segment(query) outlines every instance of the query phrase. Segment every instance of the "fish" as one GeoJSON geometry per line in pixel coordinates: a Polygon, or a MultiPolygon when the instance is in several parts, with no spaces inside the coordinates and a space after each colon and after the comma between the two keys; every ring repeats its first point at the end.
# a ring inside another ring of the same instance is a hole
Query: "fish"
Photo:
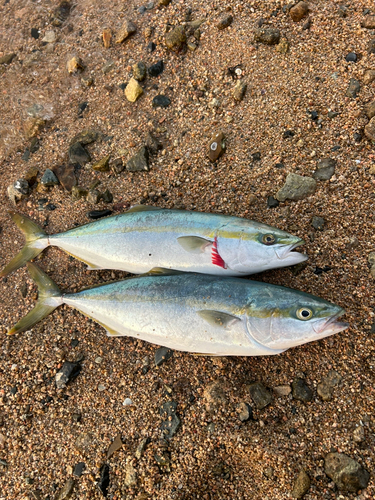
{"type": "Polygon", "coordinates": [[[81,312],[105,328],[109,336],[128,336],[176,350],[213,356],[258,356],[279,354],[290,348],[321,339],[346,329],[348,324],[337,320],[345,313],[344,309],[325,300],[303,292],[271,284],[233,277],[224,277],[192,273],[166,273],[162,275],[146,275],[104,284],[83,290],[77,293],[62,293],[53,281],[33,263],[28,263],[28,269],[39,290],[37,305],[8,332],[9,335],[28,330],[36,323],[50,314],[56,307],[65,304],[81,312]]]}
{"type": "Polygon", "coordinates": [[[48,235],[35,223],[25,216],[10,211],[11,218],[25,235],[26,243],[24,247],[0,273],[0,277],[8,275],[42,252],[47,246],[56,246],[87,264],[89,269],[113,269],[126,271],[135,274],[143,274],[158,268],[217,275],[238,276],[252,274],[271,269],[298,264],[306,260],[307,256],[294,250],[305,242],[300,238],[268,225],[246,219],[218,214],[166,209],[142,206],[136,206],[124,213],[95,221],[54,235],[48,235]]]}

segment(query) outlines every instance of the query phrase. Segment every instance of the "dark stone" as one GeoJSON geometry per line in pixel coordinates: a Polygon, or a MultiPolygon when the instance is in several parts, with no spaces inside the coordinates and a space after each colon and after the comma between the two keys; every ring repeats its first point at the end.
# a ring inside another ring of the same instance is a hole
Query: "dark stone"
{"type": "Polygon", "coordinates": [[[296,378],[292,383],[292,394],[294,399],[299,400],[305,403],[306,403],[312,400],[313,396],[313,392],[310,388],[306,383],[304,379],[300,378],[296,378]]]}
{"type": "Polygon", "coordinates": [[[73,412],[72,417],[73,422],[77,423],[81,422],[82,418],[82,415],[79,413],[74,413],[73,412]]]}
{"type": "Polygon", "coordinates": [[[275,45],[279,43],[280,39],[280,32],[278,29],[272,28],[264,28],[261,27],[254,30],[254,40],[264,44],[271,45],[275,45]]]}
{"type": "Polygon", "coordinates": [[[77,163],[83,167],[85,164],[91,161],[91,158],[89,154],[79,141],[76,143],[72,144],[69,148],[69,156],[70,162],[74,164],[77,163]]]}
{"type": "Polygon", "coordinates": [[[171,100],[166,96],[164,95],[158,95],[154,97],[152,101],[152,106],[155,107],[161,107],[165,108],[169,106],[171,104],[171,100]]]}
{"type": "Polygon", "coordinates": [[[223,17],[222,17],[217,24],[217,28],[220,30],[222,30],[228,27],[232,24],[233,20],[233,16],[231,15],[227,15],[223,17]]]}
{"type": "Polygon", "coordinates": [[[334,159],[330,158],[324,158],[318,161],[316,170],[313,174],[313,177],[318,180],[327,180],[331,179],[335,172],[336,161],[334,159]]]}
{"type": "Polygon", "coordinates": [[[71,347],[75,348],[76,347],[79,345],[79,340],[77,339],[72,339],[70,343],[71,347]]]}
{"type": "Polygon", "coordinates": [[[33,139],[32,137],[29,148],[31,154],[34,154],[39,149],[40,145],[39,139],[36,137],[34,137],[33,139]]]}
{"type": "Polygon", "coordinates": [[[319,275],[325,272],[332,270],[333,269],[329,266],[324,266],[324,268],[323,268],[316,266],[315,270],[313,272],[314,274],[319,275]]]}
{"type": "Polygon", "coordinates": [[[56,176],[53,171],[47,168],[44,173],[40,181],[43,186],[47,187],[51,187],[59,184],[59,182],[56,176]]]}
{"type": "Polygon", "coordinates": [[[177,407],[177,403],[173,401],[171,401],[164,403],[160,408],[160,412],[161,416],[168,417],[176,413],[177,407]]]}
{"type": "Polygon", "coordinates": [[[104,209],[102,210],[95,210],[88,212],[87,216],[91,219],[95,220],[100,218],[108,216],[112,214],[112,211],[108,209],[104,209]]]}
{"type": "Polygon", "coordinates": [[[57,207],[57,206],[51,203],[48,203],[45,208],[48,211],[54,211],[57,207]]]}
{"type": "Polygon", "coordinates": [[[363,137],[362,133],[358,132],[355,132],[353,136],[354,141],[358,143],[361,142],[361,141],[363,137]]]}
{"type": "Polygon", "coordinates": [[[279,201],[272,196],[269,196],[267,199],[267,207],[270,208],[275,208],[279,206],[279,201]]]}
{"type": "Polygon", "coordinates": [[[55,26],[59,27],[65,22],[69,15],[70,14],[71,6],[70,2],[66,1],[62,1],[59,5],[54,11],[52,20],[51,22],[53,26],[55,26]]]}
{"type": "Polygon", "coordinates": [[[66,500],[70,498],[72,494],[75,485],[75,481],[72,479],[68,479],[67,481],[56,497],[55,496],[56,500],[66,500]]]}
{"type": "Polygon", "coordinates": [[[165,41],[167,48],[173,50],[177,51],[181,50],[184,46],[186,41],[186,35],[184,26],[177,26],[174,28],[165,35],[165,41]]]}
{"type": "Polygon", "coordinates": [[[85,145],[89,144],[98,140],[100,134],[96,131],[92,129],[88,129],[84,130],[73,138],[70,143],[72,145],[76,143],[81,143],[81,145],[85,145]]]}
{"type": "Polygon", "coordinates": [[[78,114],[82,114],[85,109],[87,109],[88,105],[88,102],[83,102],[78,105],[79,110],[78,113],[78,114]]]}
{"type": "Polygon", "coordinates": [[[349,82],[349,84],[346,93],[347,96],[352,98],[356,98],[358,93],[360,90],[360,82],[354,78],[351,78],[349,82]]]}
{"type": "Polygon", "coordinates": [[[276,166],[274,167],[279,168],[283,168],[286,166],[282,163],[278,163],[274,165],[276,166]]]}
{"type": "Polygon", "coordinates": [[[73,474],[75,475],[73,476],[79,477],[83,474],[83,470],[84,471],[86,467],[85,463],[81,462],[79,462],[79,463],[75,465],[73,474]]]}
{"type": "Polygon", "coordinates": [[[56,377],[55,379],[57,388],[60,389],[65,387],[67,383],[75,379],[79,374],[82,368],[79,362],[73,362],[65,361],[62,366],[60,370],[56,373],[56,377]]]}
{"type": "Polygon", "coordinates": [[[156,50],[156,44],[153,42],[149,42],[149,45],[148,43],[147,48],[148,52],[152,53],[153,52],[156,50]]]}
{"type": "Polygon", "coordinates": [[[314,121],[318,120],[318,112],[314,110],[312,111],[308,111],[308,112],[310,115],[312,120],[314,121]]]}
{"type": "Polygon", "coordinates": [[[302,499],[309,489],[311,484],[311,481],[309,477],[305,471],[301,470],[295,481],[292,492],[292,497],[298,499],[302,499]]]}
{"type": "Polygon", "coordinates": [[[332,119],[336,117],[340,114],[339,112],[329,111],[327,117],[328,115],[328,118],[332,119]]]}
{"type": "Polygon", "coordinates": [[[155,155],[158,151],[162,149],[163,147],[162,143],[154,136],[149,132],[146,139],[146,146],[150,154],[155,155]]]}
{"type": "Polygon", "coordinates": [[[162,422],[161,429],[165,436],[165,439],[171,439],[175,435],[181,424],[181,419],[177,416],[176,411],[177,407],[177,403],[173,402],[168,402],[163,404],[160,410],[161,415],[166,417],[167,419],[162,422]]]}
{"type": "Polygon", "coordinates": [[[334,145],[331,149],[332,153],[333,152],[337,151],[341,149],[341,146],[337,145],[335,147],[334,145]]]}
{"type": "Polygon", "coordinates": [[[122,158],[121,157],[113,160],[113,161],[110,165],[114,173],[118,174],[122,172],[124,170],[125,166],[122,158]]]}
{"type": "Polygon", "coordinates": [[[150,76],[155,77],[159,76],[163,71],[164,69],[164,65],[163,60],[159,60],[159,61],[148,68],[148,72],[150,76]]]}
{"type": "Polygon", "coordinates": [[[126,169],[131,172],[144,171],[148,171],[149,169],[149,154],[148,150],[146,146],[142,146],[136,155],[135,155],[128,161],[126,165],[126,169]]]}
{"type": "Polygon", "coordinates": [[[28,161],[30,156],[30,151],[28,147],[27,147],[24,152],[22,158],[23,161],[28,161]]]}
{"type": "Polygon", "coordinates": [[[29,194],[29,184],[26,180],[21,178],[21,179],[16,180],[13,185],[14,189],[19,193],[22,195],[25,195],[29,194]]]}
{"type": "Polygon", "coordinates": [[[264,409],[267,405],[271,403],[272,399],[272,395],[265,387],[261,382],[255,382],[250,384],[249,388],[250,394],[258,410],[259,409],[264,409]]]}
{"type": "Polygon", "coordinates": [[[351,52],[347,54],[345,58],[347,62],[356,62],[357,60],[357,55],[353,52],[351,52]]]}
{"type": "Polygon", "coordinates": [[[312,219],[311,223],[315,230],[323,231],[325,223],[325,220],[321,217],[317,216],[313,216],[312,219]]]}
{"type": "Polygon", "coordinates": [[[325,472],[335,483],[340,490],[347,491],[355,493],[359,490],[365,489],[367,486],[369,481],[370,475],[367,470],[362,467],[359,463],[343,453],[333,452],[335,453],[329,453],[325,458],[325,472]]]}
{"type": "Polygon", "coordinates": [[[39,30],[36,28],[31,28],[31,37],[35,38],[33,39],[38,39],[40,35],[39,30]]]}
{"type": "Polygon", "coordinates": [[[284,130],[283,136],[284,140],[286,138],[288,138],[294,137],[295,134],[296,133],[291,130],[286,130],[285,132],[284,130]]]}
{"type": "Polygon", "coordinates": [[[165,361],[169,360],[173,355],[173,350],[171,350],[165,347],[159,347],[155,352],[155,365],[158,366],[162,365],[165,361]]]}
{"type": "Polygon", "coordinates": [[[371,39],[368,43],[368,45],[367,50],[369,54],[375,54],[375,39],[371,39]]]}
{"type": "Polygon", "coordinates": [[[69,164],[67,165],[61,165],[53,168],[53,171],[62,186],[69,192],[71,192],[73,187],[77,185],[77,178],[75,174],[75,170],[74,165],[69,164]]]}
{"type": "Polygon", "coordinates": [[[113,196],[111,192],[107,189],[100,195],[100,197],[104,203],[112,203],[113,199],[113,196]]]}
{"type": "Polygon", "coordinates": [[[7,54],[1,57],[0,58],[0,65],[5,64],[7,65],[11,64],[12,60],[16,57],[16,54],[14,53],[9,53],[11,54],[7,54]]]}
{"type": "Polygon", "coordinates": [[[257,152],[251,155],[254,162],[257,162],[261,160],[261,153],[259,152],[257,152]]]}
{"type": "Polygon", "coordinates": [[[104,497],[107,497],[109,485],[110,484],[109,467],[107,464],[103,464],[101,468],[100,469],[100,476],[99,480],[97,484],[98,487],[101,491],[104,497]]]}
{"type": "MultiPolygon", "coordinates": [[[[133,78],[137,80],[138,81],[143,81],[145,78],[147,73],[147,69],[144,63],[140,61],[140,62],[134,64],[132,67],[133,78]]],[[[120,87],[123,91],[126,87],[126,84],[124,83],[120,85],[120,87]]]]}

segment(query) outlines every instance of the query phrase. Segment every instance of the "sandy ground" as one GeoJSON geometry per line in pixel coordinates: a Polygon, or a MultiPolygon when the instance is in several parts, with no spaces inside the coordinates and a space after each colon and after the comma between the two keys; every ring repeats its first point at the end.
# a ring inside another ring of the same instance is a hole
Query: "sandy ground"
{"type": "MultiPolygon", "coordinates": [[[[77,201],[61,186],[46,189],[38,185],[16,207],[52,234],[89,221],[87,214],[92,209],[122,210],[137,203],[225,213],[266,222],[304,238],[309,265],[297,276],[289,268],[259,275],[255,278],[312,293],[345,307],[350,329],[329,339],[299,347],[274,357],[214,359],[177,352],[159,368],[154,365],[156,346],[126,338],[108,339],[99,325],[63,306],[27,333],[8,338],[5,332],[34,305],[37,291],[24,267],[1,281],[0,446],[0,500],[68,498],[59,494],[69,479],[74,479],[73,499],[101,499],[97,484],[103,464],[108,464],[110,477],[107,499],[288,499],[299,471],[304,469],[312,481],[305,500],[375,498],[373,477],[364,491],[355,493],[340,492],[324,471],[324,459],[331,450],[347,454],[373,474],[375,453],[374,446],[374,284],[367,257],[374,248],[374,145],[362,133],[368,121],[363,107],[374,98],[375,82],[363,84],[364,71],[375,68],[375,54],[367,51],[375,32],[360,26],[371,3],[360,0],[348,3],[344,18],[340,13],[340,1],[313,0],[308,16],[295,23],[279,1],[175,1],[159,9],[155,5],[141,14],[139,2],[81,0],[74,3],[67,18],[57,27],[50,22],[58,2],[1,0],[0,55],[17,54],[10,65],[0,65],[0,184],[1,268],[23,246],[23,239],[6,212],[13,207],[6,189],[35,165],[40,171],[38,182],[45,169],[69,164],[68,149],[73,136],[88,128],[101,132],[101,139],[87,146],[93,161],[79,170],[79,186],[87,188],[98,179],[100,192],[110,189],[114,202],[94,205],[83,199],[77,201]],[[318,181],[316,193],[300,201],[285,201],[275,208],[267,208],[267,197],[276,195],[290,172],[311,177],[320,159],[330,157],[337,161],[335,175],[328,181],[318,181]],[[107,155],[127,161],[145,142],[150,131],[163,143],[163,149],[150,160],[150,172],[94,172],[90,165],[107,155]],[[165,31],[188,20],[204,19],[199,42],[191,35],[197,50],[168,51],[164,41],[165,31]],[[164,73],[141,82],[144,93],[135,104],[128,101],[121,86],[130,80],[132,64],[143,60],[147,67],[163,59],[164,73]],[[162,439],[160,406],[167,401],[176,401],[181,427],[169,442],[162,439]],[[287,54],[254,40],[254,31],[263,21],[263,27],[277,27],[290,44],[287,54]],[[307,404],[273,392],[274,387],[291,384],[296,377],[303,377],[315,395],[307,404]],[[46,122],[37,135],[40,147],[26,162],[22,157],[30,142],[26,135],[32,106],[46,122]],[[127,18],[135,23],[138,31],[124,43],[103,47],[101,35],[106,27],[115,35],[127,18]],[[79,360],[83,371],[64,389],[56,389],[55,376],[64,361],[79,360]],[[256,380],[261,382],[275,394],[271,405],[257,411],[247,387],[256,380]],[[329,401],[323,401],[316,392],[317,385],[333,369],[343,377],[329,401]],[[208,160],[209,139],[220,130],[227,138],[226,153],[214,164],[208,160]],[[233,100],[234,76],[227,70],[241,64],[241,80],[248,84],[243,101],[233,100]],[[254,419],[241,423],[236,407],[243,401],[254,407],[254,419]],[[85,69],[70,75],[65,64],[73,55],[81,58],[85,69]],[[162,93],[172,101],[168,108],[153,108],[152,99],[162,93]],[[356,99],[346,95],[351,77],[362,84],[356,99]],[[107,459],[108,447],[119,433],[124,444],[107,459]],[[223,31],[216,28],[219,19],[232,14],[234,23],[223,31]],[[323,231],[316,231],[311,224],[313,215],[325,218],[323,231]],[[39,210],[41,197],[57,207],[54,211],[39,210]],[[54,30],[56,42],[42,42],[48,30],[54,30]],[[135,452],[144,437],[150,441],[139,456],[135,452]],[[73,475],[76,464],[86,463],[82,476],[73,475]],[[355,441],[353,431],[362,426],[364,439],[355,441]],[[349,51],[358,54],[357,63],[344,60],[349,51]],[[110,60],[114,66],[105,74],[101,69],[110,60]],[[85,438],[85,448],[77,446],[77,438],[85,438]],[[148,47],[151,41],[157,46],[152,53],[148,47]],[[292,137],[283,137],[286,130],[294,132],[292,137]],[[80,114],[79,104],[89,103],[80,114]],[[327,265],[331,270],[316,274],[327,265]]],[[[63,289],[74,290],[127,275],[121,272],[87,271],[85,265],[52,247],[37,262],[63,289]]]]}

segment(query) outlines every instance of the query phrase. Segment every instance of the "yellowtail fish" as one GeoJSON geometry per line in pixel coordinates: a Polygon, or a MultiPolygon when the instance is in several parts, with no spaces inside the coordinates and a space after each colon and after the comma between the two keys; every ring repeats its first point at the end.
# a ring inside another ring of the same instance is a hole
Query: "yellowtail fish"
{"type": "Polygon", "coordinates": [[[71,294],[63,294],[53,281],[34,264],[28,263],[28,269],[39,288],[39,298],[35,307],[7,333],[11,334],[27,330],[63,303],[71,306],[102,325],[110,336],[129,336],[177,350],[210,355],[231,356],[253,356],[278,354],[289,348],[327,337],[347,328],[348,324],[338,322],[337,318],[345,313],[342,308],[309,294],[279,286],[237,278],[188,273],[157,276],[143,276],[105,284],[71,294]]]}
{"type": "Polygon", "coordinates": [[[11,217],[26,237],[26,244],[20,252],[0,273],[0,277],[5,276],[23,265],[29,260],[35,257],[48,246],[57,246],[88,265],[90,269],[116,269],[138,274],[146,273],[155,268],[160,268],[219,275],[238,276],[256,273],[270,269],[293,265],[306,260],[307,256],[292,250],[305,243],[302,239],[279,229],[254,221],[225,215],[188,211],[160,209],[140,205],[122,214],[103,219],[54,235],[48,235],[26,216],[11,212],[11,217]]]}

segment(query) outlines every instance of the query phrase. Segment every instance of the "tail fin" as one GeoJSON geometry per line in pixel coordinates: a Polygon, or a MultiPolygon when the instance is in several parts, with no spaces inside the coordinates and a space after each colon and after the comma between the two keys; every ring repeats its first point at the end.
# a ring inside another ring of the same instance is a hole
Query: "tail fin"
{"type": "Polygon", "coordinates": [[[19,268],[23,266],[26,262],[35,257],[48,245],[47,238],[45,242],[40,241],[41,238],[47,237],[47,234],[36,224],[28,218],[15,212],[9,212],[9,214],[20,230],[24,233],[26,240],[26,244],[22,249],[0,273],[0,277],[4,277],[19,268]]]}
{"type": "Polygon", "coordinates": [[[30,263],[27,263],[28,270],[31,276],[38,286],[38,300],[36,305],[32,311],[31,311],[14,326],[8,331],[8,335],[11,335],[15,333],[19,333],[29,329],[52,312],[55,308],[62,304],[62,293],[55,283],[42,271],[34,264],[30,263]]]}

